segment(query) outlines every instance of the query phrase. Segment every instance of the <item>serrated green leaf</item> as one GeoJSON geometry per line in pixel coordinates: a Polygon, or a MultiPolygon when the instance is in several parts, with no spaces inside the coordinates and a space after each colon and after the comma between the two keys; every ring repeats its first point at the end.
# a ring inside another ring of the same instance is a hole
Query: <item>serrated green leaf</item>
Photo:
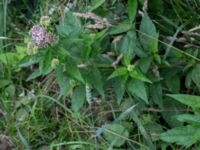
{"type": "Polygon", "coordinates": [[[92,11],[96,9],[102,5],[105,1],[106,0],[92,0],[92,5],[90,9],[90,11],[92,11]]]}
{"type": "Polygon", "coordinates": [[[34,56],[28,56],[24,58],[19,62],[19,67],[27,67],[34,64],[38,63],[40,61],[40,57],[34,56]]]}
{"type": "Polygon", "coordinates": [[[181,113],[183,113],[178,110],[186,109],[188,108],[184,107],[185,106],[181,104],[177,101],[174,101],[172,98],[168,97],[164,97],[163,100],[162,104],[163,104],[161,108],[164,110],[173,110],[171,111],[165,111],[161,112],[162,117],[165,121],[170,127],[174,127],[184,125],[181,122],[177,121],[177,120],[174,116],[181,114],[181,113]]]}
{"type": "Polygon", "coordinates": [[[133,80],[129,81],[127,86],[129,91],[129,93],[130,91],[132,95],[135,95],[143,100],[148,104],[148,97],[146,89],[144,82],[138,80],[132,79],[133,80]]]}
{"type": "Polygon", "coordinates": [[[97,68],[93,68],[92,70],[91,68],[89,75],[88,74],[88,79],[89,81],[96,90],[100,93],[103,98],[104,96],[103,82],[101,73],[97,68]]]}
{"type": "Polygon", "coordinates": [[[11,83],[10,81],[5,79],[1,79],[0,82],[0,88],[3,88],[7,86],[11,83]]]}
{"type": "Polygon", "coordinates": [[[66,66],[64,67],[66,67],[66,71],[71,77],[76,79],[81,82],[84,83],[84,80],[80,72],[79,68],[78,68],[76,63],[75,62],[71,57],[67,57],[67,59],[65,61],[66,66]]]}
{"type": "Polygon", "coordinates": [[[0,54],[0,62],[2,62],[6,65],[11,64],[17,61],[18,59],[18,54],[11,52],[5,52],[7,53],[0,54]]]}
{"type": "Polygon", "coordinates": [[[8,95],[11,97],[14,97],[16,92],[16,89],[14,85],[12,84],[9,85],[9,86],[5,88],[5,92],[9,94],[8,95]]]}
{"type": "Polygon", "coordinates": [[[130,21],[132,22],[136,19],[135,18],[137,11],[137,7],[138,3],[137,0],[128,0],[128,13],[130,21]]]}
{"type": "Polygon", "coordinates": [[[163,106],[163,96],[162,85],[158,83],[156,84],[154,84],[150,85],[150,92],[149,92],[152,98],[153,102],[159,106],[161,109],[163,106]]]}
{"type": "Polygon", "coordinates": [[[196,85],[200,90],[200,64],[196,64],[192,71],[191,78],[192,76],[192,80],[196,85]]]}
{"type": "Polygon", "coordinates": [[[136,33],[134,29],[133,29],[128,32],[127,33],[125,37],[123,38],[122,43],[120,49],[121,53],[125,55],[124,56],[128,57],[130,60],[132,59],[134,51],[136,48],[136,41],[137,41],[136,37],[136,33]]]}
{"type": "Polygon", "coordinates": [[[82,26],[80,20],[74,15],[69,11],[66,14],[65,12],[65,16],[63,24],[59,24],[61,25],[57,26],[57,30],[58,34],[64,37],[67,36],[73,37],[80,34],[82,31],[82,26]]]}
{"type": "Polygon", "coordinates": [[[16,45],[16,49],[17,53],[22,54],[26,54],[27,48],[25,45],[21,46],[22,45],[16,45]]]}
{"type": "Polygon", "coordinates": [[[142,74],[138,69],[134,69],[133,71],[129,72],[129,74],[131,77],[145,82],[152,83],[144,74],[143,76],[143,72],[142,74]]]}
{"type": "Polygon", "coordinates": [[[30,75],[26,81],[29,81],[38,77],[42,75],[41,71],[39,70],[41,69],[38,69],[36,70],[30,75]]]}
{"type": "Polygon", "coordinates": [[[199,125],[200,121],[200,115],[198,114],[179,114],[181,115],[177,115],[176,118],[178,120],[181,122],[194,123],[198,123],[199,125]]]}
{"type": "Polygon", "coordinates": [[[141,58],[137,63],[142,72],[147,73],[150,68],[152,61],[152,57],[143,57],[145,58],[141,58]]]}
{"type": "Polygon", "coordinates": [[[173,76],[173,77],[166,79],[165,82],[170,91],[172,91],[172,93],[179,93],[180,89],[180,80],[178,76],[173,76]]]}
{"type": "Polygon", "coordinates": [[[68,93],[73,87],[73,86],[72,82],[66,74],[67,73],[63,72],[63,68],[62,65],[58,65],[56,69],[56,82],[58,83],[60,90],[60,95],[62,96],[66,96],[68,93]]]}
{"type": "Polygon", "coordinates": [[[50,50],[48,51],[47,52],[41,61],[39,68],[42,75],[45,75],[51,72],[52,71],[51,64],[52,58],[52,54],[50,50]]]}
{"type": "Polygon", "coordinates": [[[117,0],[112,0],[112,5],[114,5],[115,4],[117,0]]]}
{"type": "Polygon", "coordinates": [[[117,102],[119,105],[121,101],[125,92],[126,83],[127,79],[127,77],[119,77],[115,79],[114,82],[114,90],[117,101],[117,102]]]}
{"type": "Polygon", "coordinates": [[[167,95],[180,102],[186,105],[190,106],[194,108],[200,108],[200,96],[191,95],[183,94],[167,94],[167,95]]]}
{"type": "Polygon", "coordinates": [[[153,55],[155,61],[159,64],[161,64],[161,59],[160,55],[156,54],[153,55]]]}
{"type": "Polygon", "coordinates": [[[116,69],[108,78],[108,80],[116,77],[121,76],[127,75],[128,72],[126,67],[120,67],[116,69]]]}
{"type": "Polygon", "coordinates": [[[189,126],[185,126],[177,127],[167,131],[167,132],[161,134],[160,136],[161,140],[162,140],[169,143],[176,143],[176,144],[184,146],[189,147],[198,141],[199,141],[200,137],[200,126],[195,126],[187,125],[189,126]]]}
{"type": "Polygon", "coordinates": [[[85,87],[83,86],[79,86],[75,88],[73,93],[72,100],[72,110],[76,112],[78,112],[83,105],[85,100],[85,87]]]}
{"type": "Polygon", "coordinates": [[[158,34],[157,34],[155,26],[152,21],[149,17],[147,13],[145,11],[145,13],[142,19],[141,26],[140,24],[140,29],[139,38],[143,48],[144,48],[145,51],[152,51],[153,53],[157,51],[157,42],[158,34]]]}
{"type": "Polygon", "coordinates": [[[119,147],[124,144],[125,140],[124,139],[119,137],[120,136],[114,135],[117,134],[124,137],[128,138],[129,134],[128,132],[122,125],[118,124],[108,124],[104,126],[106,129],[104,133],[103,134],[103,135],[108,142],[113,145],[119,147]],[[113,133],[111,132],[116,133],[115,134],[111,134],[113,133]],[[112,131],[110,132],[108,131],[112,131]]]}

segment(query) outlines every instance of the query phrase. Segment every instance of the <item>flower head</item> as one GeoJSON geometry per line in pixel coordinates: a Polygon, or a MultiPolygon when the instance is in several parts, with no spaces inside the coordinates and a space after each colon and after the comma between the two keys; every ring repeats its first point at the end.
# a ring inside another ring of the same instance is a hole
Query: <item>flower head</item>
{"type": "Polygon", "coordinates": [[[30,32],[32,39],[36,45],[37,46],[40,48],[45,47],[46,47],[46,46],[48,43],[48,34],[47,30],[43,27],[39,26],[33,26],[30,31],[30,32]]]}
{"type": "Polygon", "coordinates": [[[57,45],[59,41],[59,37],[55,34],[51,32],[48,32],[47,39],[48,43],[52,46],[56,45],[56,43],[57,45]]]}
{"type": "Polygon", "coordinates": [[[40,25],[46,27],[50,26],[51,22],[51,18],[48,16],[42,16],[40,19],[40,25]]]}

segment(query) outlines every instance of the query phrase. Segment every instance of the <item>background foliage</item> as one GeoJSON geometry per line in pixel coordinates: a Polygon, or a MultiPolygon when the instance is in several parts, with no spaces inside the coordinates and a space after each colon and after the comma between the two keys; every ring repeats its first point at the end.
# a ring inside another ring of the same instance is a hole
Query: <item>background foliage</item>
{"type": "Polygon", "coordinates": [[[148,149],[152,150],[157,149],[199,149],[200,129],[200,84],[199,21],[200,3],[196,0],[148,0],[77,0],[73,1],[41,0],[30,1],[26,0],[1,0],[0,5],[0,101],[0,149],[25,149],[29,150],[64,149],[79,149],[83,150],[94,149],[148,149]],[[59,36],[59,42],[55,45],[49,45],[39,49],[33,53],[27,48],[27,44],[34,41],[31,37],[29,31],[35,25],[41,24],[40,16],[51,16],[51,25],[45,29],[59,36]]]}

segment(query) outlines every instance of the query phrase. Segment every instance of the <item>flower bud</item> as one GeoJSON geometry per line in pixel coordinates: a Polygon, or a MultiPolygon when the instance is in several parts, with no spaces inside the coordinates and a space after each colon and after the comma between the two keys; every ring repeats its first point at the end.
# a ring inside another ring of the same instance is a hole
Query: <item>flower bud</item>
{"type": "Polygon", "coordinates": [[[38,51],[38,47],[35,45],[33,44],[35,43],[29,42],[27,46],[27,54],[29,55],[33,55],[37,53],[38,51]]]}
{"type": "Polygon", "coordinates": [[[127,69],[129,72],[134,71],[132,70],[136,67],[133,65],[128,65],[127,69]]]}
{"type": "Polygon", "coordinates": [[[48,32],[47,39],[48,43],[52,46],[56,46],[54,45],[58,44],[59,40],[59,37],[55,34],[51,32],[48,32]]]}
{"type": "Polygon", "coordinates": [[[59,64],[59,60],[55,58],[51,61],[51,66],[54,70],[59,64]]]}
{"type": "Polygon", "coordinates": [[[40,25],[46,27],[50,26],[51,22],[51,18],[48,16],[42,16],[40,19],[40,25]]]}

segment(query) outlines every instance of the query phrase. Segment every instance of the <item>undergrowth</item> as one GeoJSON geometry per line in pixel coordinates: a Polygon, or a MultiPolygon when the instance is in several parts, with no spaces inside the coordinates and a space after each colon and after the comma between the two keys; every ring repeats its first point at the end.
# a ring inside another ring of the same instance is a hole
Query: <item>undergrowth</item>
{"type": "Polygon", "coordinates": [[[90,0],[76,0],[72,1],[42,0],[31,1],[27,0],[1,0],[0,5],[0,130],[0,150],[8,149],[25,150],[103,150],[110,149],[131,150],[138,149],[142,150],[171,149],[175,150],[180,149],[200,149],[200,116],[199,112],[200,104],[200,84],[199,21],[200,3],[196,0],[150,0],[90,0]]]}

